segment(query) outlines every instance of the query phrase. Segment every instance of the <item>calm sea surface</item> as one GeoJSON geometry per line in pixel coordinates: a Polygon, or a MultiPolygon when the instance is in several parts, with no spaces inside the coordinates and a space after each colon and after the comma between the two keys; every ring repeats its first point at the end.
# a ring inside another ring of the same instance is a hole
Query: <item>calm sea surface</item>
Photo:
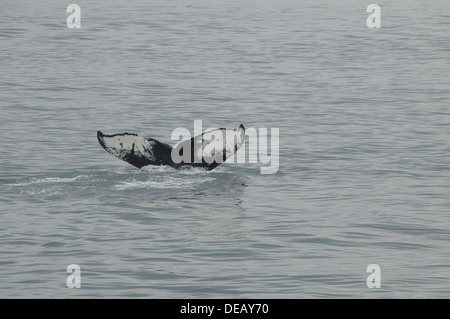
{"type": "Polygon", "coordinates": [[[144,297],[149,298],[450,298],[450,6],[448,1],[381,1],[381,29],[367,28],[367,2],[355,1],[134,1],[73,1],[81,7],[81,29],[69,29],[66,25],[68,1],[8,1],[0,1],[0,298],[144,297]],[[107,133],[133,132],[171,144],[171,132],[179,126],[193,131],[194,120],[202,120],[204,127],[229,127],[280,128],[279,171],[271,175],[260,175],[261,163],[226,163],[211,172],[154,167],[139,170],[105,152],[96,141],[97,129],[107,133]],[[70,263],[81,267],[81,289],[69,289],[66,283],[70,263]],[[367,288],[368,264],[380,265],[381,288],[367,288]]]}

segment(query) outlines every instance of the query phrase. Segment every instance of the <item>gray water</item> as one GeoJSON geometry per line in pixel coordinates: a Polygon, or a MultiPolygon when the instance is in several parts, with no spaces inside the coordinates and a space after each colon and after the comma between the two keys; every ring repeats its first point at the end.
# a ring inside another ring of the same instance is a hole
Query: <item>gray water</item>
{"type": "Polygon", "coordinates": [[[450,6],[448,1],[381,1],[381,29],[368,29],[366,4],[359,1],[136,1],[73,1],[81,7],[81,29],[69,29],[66,25],[68,2],[54,1],[0,1],[0,298],[146,297],[151,298],[445,298],[450,297],[450,108],[450,6]],[[96,141],[97,129],[107,133],[133,132],[171,144],[171,132],[179,126],[193,130],[194,120],[202,120],[205,127],[229,127],[280,128],[280,166],[277,174],[260,175],[261,163],[226,163],[211,172],[154,167],[139,170],[105,152],[96,141]],[[81,269],[81,289],[68,289],[66,267],[76,263],[81,269]],[[370,289],[366,284],[368,264],[379,264],[381,287],[370,289]]]}

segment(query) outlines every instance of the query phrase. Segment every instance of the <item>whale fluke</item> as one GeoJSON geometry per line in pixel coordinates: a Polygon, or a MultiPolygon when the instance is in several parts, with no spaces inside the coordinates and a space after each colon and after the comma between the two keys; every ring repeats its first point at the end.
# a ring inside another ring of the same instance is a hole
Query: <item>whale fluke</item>
{"type": "Polygon", "coordinates": [[[97,138],[100,144],[106,151],[136,167],[141,168],[148,165],[167,165],[177,169],[185,166],[200,167],[211,170],[218,166],[235,153],[245,141],[245,129],[242,124],[236,129],[227,129],[223,128],[207,131],[202,134],[178,143],[173,147],[167,144],[158,141],[152,138],[142,137],[134,133],[124,133],[109,135],[104,134],[100,131],[97,132],[97,138]]]}
{"type": "Polygon", "coordinates": [[[149,165],[164,165],[175,166],[171,159],[171,146],[160,142],[151,138],[141,137],[133,133],[125,133],[110,135],[106,135],[99,131],[97,133],[97,137],[100,144],[104,149],[113,155],[133,165],[138,168],[149,165]]]}

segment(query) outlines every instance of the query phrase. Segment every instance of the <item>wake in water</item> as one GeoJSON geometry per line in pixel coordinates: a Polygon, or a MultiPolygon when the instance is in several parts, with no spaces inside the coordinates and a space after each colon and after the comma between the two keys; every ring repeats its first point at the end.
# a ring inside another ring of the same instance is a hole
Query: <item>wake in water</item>
{"type": "Polygon", "coordinates": [[[212,188],[229,184],[246,184],[242,181],[236,181],[236,175],[227,171],[227,169],[220,169],[210,172],[197,168],[174,170],[170,167],[158,166],[150,166],[140,170],[125,168],[112,170],[104,169],[81,170],[49,176],[40,176],[0,179],[1,193],[8,194],[12,193],[32,199],[50,200],[63,199],[68,196],[82,197],[108,194],[112,196],[119,195],[124,192],[128,193],[132,191],[148,192],[150,197],[163,193],[167,194],[173,191],[197,191],[203,188],[212,188]]]}
{"type": "Polygon", "coordinates": [[[195,169],[195,168],[176,171],[169,167],[147,167],[143,169],[143,173],[135,173],[130,176],[124,181],[119,181],[115,186],[114,184],[113,189],[118,190],[147,189],[191,189],[202,185],[202,184],[215,181],[216,179],[202,169],[195,169]]]}

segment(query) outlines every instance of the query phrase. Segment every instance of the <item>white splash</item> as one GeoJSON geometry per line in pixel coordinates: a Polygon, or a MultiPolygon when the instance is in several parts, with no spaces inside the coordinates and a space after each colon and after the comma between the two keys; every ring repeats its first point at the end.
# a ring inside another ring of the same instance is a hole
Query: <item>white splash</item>
{"type": "Polygon", "coordinates": [[[193,178],[165,177],[163,180],[155,180],[139,181],[135,180],[123,182],[120,184],[113,187],[117,190],[140,189],[145,188],[168,189],[186,189],[200,185],[206,182],[210,182],[215,180],[215,178],[201,176],[203,177],[193,178]]]}
{"type": "Polygon", "coordinates": [[[29,181],[11,184],[9,185],[13,186],[24,186],[36,184],[55,183],[67,183],[75,181],[85,177],[84,175],[80,175],[72,178],[50,177],[44,178],[31,178],[29,181]]]}

